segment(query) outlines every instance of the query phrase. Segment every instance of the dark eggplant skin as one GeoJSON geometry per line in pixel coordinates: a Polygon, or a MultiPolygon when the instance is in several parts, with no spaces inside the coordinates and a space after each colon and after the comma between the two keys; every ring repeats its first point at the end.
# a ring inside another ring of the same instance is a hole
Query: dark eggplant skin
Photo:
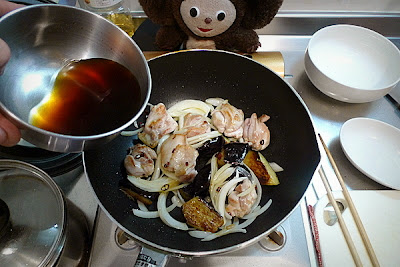
{"type": "Polygon", "coordinates": [[[220,152],[225,142],[223,136],[218,136],[220,137],[215,138],[204,143],[201,147],[197,148],[197,150],[199,153],[199,155],[196,161],[196,170],[199,171],[203,168],[214,154],[220,152]]]}
{"type": "Polygon", "coordinates": [[[228,143],[224,145],[223,146],[222,154],[224,162],[230,163],[236,165],[242,163],[246,155],[249,150],[249,144],[245,143],[241,143],[233,142],[232,143],[228,143]]]}
{"type": "Polygon", "coordinates": [[[231,143],[225,144],[224,138],[221,136],[206,142],[202,147],[198,148],[199,154],[196,164],[196,169],[198,173],[191,184],[180,190],[182,196],[185,200],[189,200],[196,196],[205,197],[210,193],[208,191],[210,183],[211,164],[206,164],[213,155],[220,152],[222,153],[224,161],[231,163],[236,165],[241,163],[245,157],[249,149],[249,145],[244,143],[231,143]]]}
{"type": "Polygon", "coordinates": [[[210,183],[211,164],[207,164],[202,168],[198,171],[198,173],[194,179],[192,183],[191,183],[187,186],[181,189],[180,192],[182,196],[185,200],[189,200],[193,198],[195,196],[199,196],[203,198],[208,195],[208,191],[210,183]]]}
{"type": "Polygon", "coordinates": [[[224,138],[221,136],[219,136],[206,142],[200,147],[197,149],[199,153],[199,156],[204,157],[208,157],[208,159],[212,157],[215,153],[220,152],[224,144],[224,138]]]}

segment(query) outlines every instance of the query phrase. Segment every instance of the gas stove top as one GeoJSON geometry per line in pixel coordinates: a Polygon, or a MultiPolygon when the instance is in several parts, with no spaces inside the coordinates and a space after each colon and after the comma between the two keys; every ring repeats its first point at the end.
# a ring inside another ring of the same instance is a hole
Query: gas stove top
{"type": "MultiPolygon", "coordinates": [[[[239,250],[232,252],[220,255],[190,258],[181,258],[171,257],[166,266],[188,266],[195,267],[200,266],[265,266],[311,266],[307,239],[303,219],[303,210],[305,205],[302,201],[300,204],[286,220],[276,230],[282,233],[284,237],[284,244],[280,246],[267,237],[261,238],[258,242],[239,250]]],[[[133,266],[140,251],[140,245],[130,238],[103,212],[101,208],[98,208],[96,217],[91,255],[89,266],[133,266]]]]}

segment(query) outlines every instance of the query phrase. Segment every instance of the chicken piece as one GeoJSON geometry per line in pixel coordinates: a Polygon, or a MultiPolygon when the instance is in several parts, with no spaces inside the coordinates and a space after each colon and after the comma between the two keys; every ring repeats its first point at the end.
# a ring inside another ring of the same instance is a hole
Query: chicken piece
{"type": "Polygon", "coordinates": [[[211,131],[211,128],[209,123],[205,117],[201,115],[189,113],[184,116],[184,122],[183,127],[186,131],[186,136],[189,138],[198,135],[206,133],[211,131]]]}
{"type": "Polygon", "coordinates": [[[126,170],[128,174],[137,177],[146,177],[151,175],[154,171],[154,159],[158,158],[155,151],[147,146],[142,144],[137,144],[130,148],[130,153],[125,157],[124,164],[126,170]]]}
{"type": "Polygon", "coordinates": [[[199,230],[203,231],[212,232],[217,232],[219,228],[225,223],[223,217],[203,200],[198,197],[195,197],[190,200],[184,203],[182,207],[182,211],[188,225],[192,226],[199,230]]]}
{"type": "Polygon", "coordinates": [[[237,185],[235,189],[228,197],[228,204],[226,207],[226,212],[232,216],[232,217],[236,217],[241,218],[246,215],[249,214],[257,198],[257,195],[255,187],[252,184],[249,179],[245,179],[241,184],[237,185]],[[239,196],[239,194],[249,189],[250,187],[254,187],[244,196],[239,196]]]}
{"type": "Polygon", "coordinates": [[[215,109],[212,113],[212,122],[219,132],[224,134],[228,137],[240,138],[243,134],[243,129],[244,115],[243,111],[233,106],[228,103],[223,103],[215,109]]]}
{"type": "Polygon", "coordinates": [[[144,131],[138,134],[140,140],[150,147],[153,148],[157,146],[159,139],[163,136],[172,132],[177,128],[178,124],[167,112],[165,105],[161,103],[159,103],[151,109],[151,110],[145,124],[144,131]]]}
{"type": "Polygon", "coordinates": [[[196,164],[196,160],[199,154],[197,150],[188,144],[186,135],[182,134],[173,134],[167,139],[163,142],[160,149],[161,157],[161,167],[163,171],[167,173],[171,173],[177,177],[181,182],[190,182],[194,179],[198,172],[195,169],[196,164]]]}
{"type": "Polygon", "coordinates": [[[250,118],[248,118],[244,121],[243,132],[243,137],[244,141],[249,143],[253,150],[260,151],[264,149],[269,145],[270,141],[270,132],[268,128],[265,123],[270,117],[264,114],[257,119],[256,113],[253,113],[250,118]]]}

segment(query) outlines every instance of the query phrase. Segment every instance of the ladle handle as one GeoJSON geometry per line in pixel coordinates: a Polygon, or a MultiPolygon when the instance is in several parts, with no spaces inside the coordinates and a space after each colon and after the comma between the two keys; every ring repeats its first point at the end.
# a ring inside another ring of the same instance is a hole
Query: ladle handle
{"type": "Polygon", "coordinates": [[[169,255],[148,248],[144,246],[143,245],[136,260],[134,267],[159,267],[166,266],[167,263],[169,259],[169,255]]]}

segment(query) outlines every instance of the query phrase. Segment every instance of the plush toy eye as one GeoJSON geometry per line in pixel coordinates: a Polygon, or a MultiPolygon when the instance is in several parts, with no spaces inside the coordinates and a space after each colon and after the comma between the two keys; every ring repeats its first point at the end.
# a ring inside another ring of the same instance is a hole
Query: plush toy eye
{"type": "Polygon", "coordinates": [[[220,21],[224,20],[226,16],[226,13],[223,11],[218,11],[216,15],[217,19],[220,21]]]}
{"type": "Polygon", "coordinates": [[[190,9],[190,13],[191,17],[195,17],[194,18],[199,16],[200,11],[199,10],[197,7],[193,7],[190,9]]]}

